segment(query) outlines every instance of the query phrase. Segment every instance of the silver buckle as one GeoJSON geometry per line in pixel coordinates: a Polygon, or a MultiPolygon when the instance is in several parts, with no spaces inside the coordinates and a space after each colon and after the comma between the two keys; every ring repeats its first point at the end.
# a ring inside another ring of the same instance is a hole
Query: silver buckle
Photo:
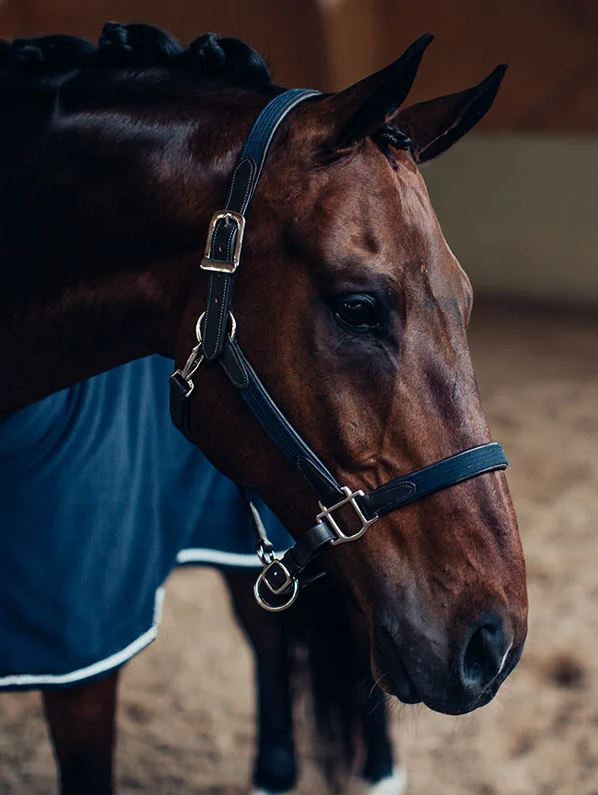
{"type": "Polygon", "coordinates": [[[335,540],[331,541],[331,545],[336,545],[356,540],[363,536],[370,526],[378,519],[377,515],[370,519],[366,517],[356,500],[357,497],[363,497],[365,493],[361,490],[351,491],[350,488],[343,486],[340,490],[347,496],[329,508],[320,503],[321,512],[316,517],[317,521],[326,521],[337,536],[335,540]],[[332,514],[338,509],[346,505],[350,505],[353,509],[361,524],[361,528],[355,533],[349,535],[345,534],[332,514]]]}
{"type": "Polygon", "coordinates": [[[265,566],[260,575],[268,589],[275,595],[279,595],[289,588],[294,579],[281,561],[277,559],[275,559],[265,566]],[[280,570],[284,578],[282,584],[276,588],[271,585],[265,577],[266,573],[271,570],[280,570]]]}
{"type": "Polygon", "coordinates": [[[281,612],[285,610],[293,604],[297,597],[299,592],[299,583],[296,577],[292,577],[282,562],[278,559],[274,559],[262,570],[257,579],[254,586],[254,595],[257,602],[262,608],[270,612],[281,612]],[[292,585],[292,589],[288,599],[280,604],[275,605],[271,604],[264,600],[260,592],[260,585],[263,582],[269,591],[276,596],[279,596],[292,585]],[[280,568],[284,577],[283,583],[274,589],[265,578],[266,571],[276,567],[280,568]]]}
{"type": "Polygon", "coordinates": [[[207,240],[203,258],[200,265],[201,269],[209,271],[219,272],[231,274],[234,273],[239,264],[242,245],[245,227],[245,217],[239,213],[231,211],[219,211],[213,214],[210,221],[207,240]],[[237,229],[235,244],[232,256],[232,261],[212,259],[210,256],[212,246],[212,242],[217,223],[222,220],[228,225],[231,222],[236,225],[237,229]]]}

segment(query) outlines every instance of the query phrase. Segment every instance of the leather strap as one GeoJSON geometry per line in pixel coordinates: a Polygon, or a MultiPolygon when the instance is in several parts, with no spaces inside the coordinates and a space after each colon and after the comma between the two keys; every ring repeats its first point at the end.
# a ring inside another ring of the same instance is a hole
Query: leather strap
{"type": "Polygon", "coordinates": [[[225,372],[251,411],[260,423],[271,440],[281,451],[286,458],[293,463],[315,492],[321,502],[325,505],[332,505],[343,497],[341,487],[329,470],[289,422],[267,391],[236,341],[227,338],[224,355],[220,361],[225,372]]]}
{"type": "Polygon", "coordinates": [[[507,469],[508,461],[501,445],[497,443],[489,443],[463,451],[410,474],[389,481],[358,499],[366,515],[371,518],[383,516],[427,496],[488,472],[507,469]]]}
{"type": "MultiPolygon", "coordinates": [[[[282,93],[273,99],[259,115],[247,138],[234,171],[228,196],[225,206],[225,211],[236,213],[244,218],[248,210],[263,168],[269,147],[276,131],[283,120],[298,104],[319,94],[321,92],[305,89],[294,89],[282,93]]],[[[235,269],[230,272],[212,270],[210,274],[206,312],[202,330],[204,355],[209,362],[219,357],[223,348],[234,291],[235,269]]],[[[240,230],[238,224],[222,219],[215,224],[208,258],[216,263],[233,265],[233,253],[240,230]]]]}
{"type": "MultiPolygon", "coordinates": [[[[281,557],[280,562],[286,569],[290,578],[297,578],[322,550],[324,546],[328,545],[336,536],[327,524],[320,522],[312,527],[309,531],[303,534],[294,545],[281,557]]],[[[281,572],[279,567],[274,566],[265,573],[265,580],[276,590],[281,584],[281,572]]]]}

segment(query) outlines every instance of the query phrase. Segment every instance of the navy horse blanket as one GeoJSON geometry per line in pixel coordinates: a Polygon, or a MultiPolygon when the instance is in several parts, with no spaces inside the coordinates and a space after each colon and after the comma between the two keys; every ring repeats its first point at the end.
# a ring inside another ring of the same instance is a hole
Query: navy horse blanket
{"type": "MultiPolygon", "coordinates": [[[[156,356],[129,363],[55,394],[0,420],[0,689],[64,687],[107,672],[124,663],[156,638],[164,582],[176,564],[258,567],[252,518],[236,486],[212,467],[199,450],[186,441],[170,423],[168,408],[168,379],[173,362],[156,356]]],[[[262,504],[259,509],[277,551],[284,551],[292,542],[283,527],[262,504]]]]}

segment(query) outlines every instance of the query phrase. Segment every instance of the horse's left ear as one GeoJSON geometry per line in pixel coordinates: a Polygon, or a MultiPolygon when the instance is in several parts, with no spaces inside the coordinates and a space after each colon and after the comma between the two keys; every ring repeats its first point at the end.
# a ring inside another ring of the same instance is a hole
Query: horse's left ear
{"type": "Polygon", "coordinates": [[[493,103],[507,68],[507,65],[500,65],[478,85],[463,91],[416,104],[396,112],[388,121],[411,139],[411,152],[416,162],[422,162],[432,159],[450,147],[480,121],[491,107],[493,103]]]}

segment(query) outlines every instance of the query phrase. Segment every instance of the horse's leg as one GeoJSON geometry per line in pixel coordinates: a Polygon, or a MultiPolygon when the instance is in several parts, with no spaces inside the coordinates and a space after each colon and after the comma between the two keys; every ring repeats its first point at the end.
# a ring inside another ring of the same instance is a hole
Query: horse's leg
{"type": "Polygon", "coordinates": [[[368,786],[368,795],[402,795],[406,790],[406,775],[403,767],[393,765],[393,750],[388,728],[388,713],[384,696],[378,687],[374,687],[367,701],[364,719],[364,737],[366,749],[366,759],[362,775],[368,786]]]}
{"type": "Polygon", "coordinates": [[[72,688],[47,691],[43,693],[45,712],[60,772],[61,795],[111,795],[113,790],[112,777],[112,763],[115,734],[115,715],[118,671],[110,675],[72,688]]]}
{"type": "Polygon", "coordinates": [[[296,782],[297,774],[293,737],[292,716],[292,702],[289,671],[287,625],[285,616],[268,614],[259,607],[253,598],[252,589],[256,574],[243,571],[230,570],[223,572],[231,595],[235,613],[253,648],[255,664],[257,696],[258,747],[254,768],[253,779],[256,793],[279,793],[292,789],[296,782]]]}

